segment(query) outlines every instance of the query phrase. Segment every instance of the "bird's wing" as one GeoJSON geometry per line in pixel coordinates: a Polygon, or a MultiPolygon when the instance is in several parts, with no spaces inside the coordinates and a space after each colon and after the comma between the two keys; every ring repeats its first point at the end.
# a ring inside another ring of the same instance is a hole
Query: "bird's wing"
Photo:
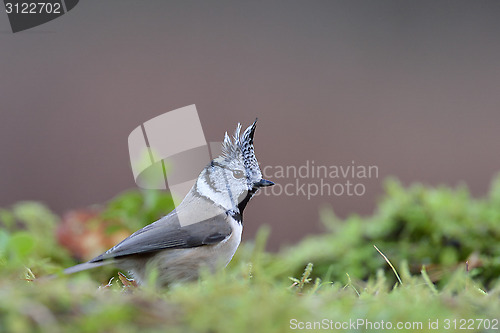
{"type": "Polygon", "coordinates": [[[229,219],[225,212],[199,222],[184,226],[179,223],[179,218],[175,210],[170,214],[155,222],[139,230],[109,250],[89,262],[98,262],[109,259],[135,254],[140,254],[152,252],[164,249],[185,248],[189,248],[218,243],[228,237],[232,232],[228,219],[229,219]]]}

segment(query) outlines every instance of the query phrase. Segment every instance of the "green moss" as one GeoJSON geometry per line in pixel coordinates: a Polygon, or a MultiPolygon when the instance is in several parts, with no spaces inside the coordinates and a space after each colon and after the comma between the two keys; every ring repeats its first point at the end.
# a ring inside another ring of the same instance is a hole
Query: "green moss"
{"type": "MultiPolygon", "coordinates": [[[[264,250],[269,228],[263,227],[254,242],[243,243],[228,268],[214,275],[205,274],[198,282],[176,286],[166,290],[157,290],[150,287],[124,288],[117,278],[104,288],[110,277],[117,274],[110,268],[102,268],[69,276],[43,277],[76,263],[69,253],[58,244],[54,235],[59,218],[41,204],[29,202],[21,203],[0,212],[0,332],[283,332],[309,325],[317,330],[346,325],[351,330],[353,321],[357,330],[370,331],[370,325],[404,322],[419,325],[406,331],[430,331],[428,324],[437,322],[439,329],[431,331],[464,331],[453,327],[453,319],[484,319],[497,320],[500,312],[500,248],[497,244],[500,236],[500,182],[498,178],[493,181],[490,195],[480,199],[471,198],[464,186],[453,189],[445,187],[431,188],[416,184],[405,189],[397,180],[388,180],[376,212],[370,217],[351,216],[342,221],[329,209],[321,210],[321,216],[327,231],[323,235],[310,236],[295,246],[276,253],[269,253],[264,250]],[[394,272],[382,255],[375,249],[374,244],[394,267],[394,272]],[[444,329],[447,319],[452,329],[444,329]]],[[[151,194],[132,191],[116,197],[101,213],[104,218],[117,220],[128,228],[136,229],[167,211],[170,198],[158,192],[151,194]]]]}
{"type": "Polygon", "coordinates": [[[489,196],[479,199],[471,198],[463,185],[454,190],[446,187],[430,188],[417,183],[405,189],[397,180],[389,179],[385,184],[386,194],[380,201],[377,209],[373,215],[365,218],[354,215],[342,220],[338,219],[331,210],[327,209],[321,212],[322,220],[328,232],[320,236],[311,236],[292,248],[283,250],[280,254],[296,274],[308,262],[314,262],[316,272],[323,275],[332,266],[331,279],[340,281],[346,273],[364,280],[368,279],[377,269],[384,268],[389,271],[383,260],[373,251],[373,245],[377,246],[395,263],[408,260],[412,273],[416,274],[420,272],[422,265],[427,265],[430,278],[440,284],[446,284],[451,274],[460,266],[463,270],[467,261],[469,270],[480,284],[490,287],[497,283],[500,272],[500,248],[497,244],[500,237],[500,205],[498,205],[498,195],[500,188],[499,177],[493,181],[489,196]]]}

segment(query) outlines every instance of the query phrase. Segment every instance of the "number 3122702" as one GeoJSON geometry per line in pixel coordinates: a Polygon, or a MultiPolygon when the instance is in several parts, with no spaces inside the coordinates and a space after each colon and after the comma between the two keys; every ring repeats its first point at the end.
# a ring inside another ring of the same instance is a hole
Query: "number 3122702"
{"type": "Polygon", "coordinates": [[[498,330],[499,328],[499,320],[497,319],[455,319],[451,320],[449,319],[444,319],[444,329],[449,329],[472,330],[491,329],[498,330]]]}
{"type": "Polygon", "coordinates": [[[18,14],[61,14],[61,4],[56,2],[56,3],[45,2],[15,3],[10,3],[5,3],[6,9],[6,13],[9,14],[13,13],[18,14]]]}

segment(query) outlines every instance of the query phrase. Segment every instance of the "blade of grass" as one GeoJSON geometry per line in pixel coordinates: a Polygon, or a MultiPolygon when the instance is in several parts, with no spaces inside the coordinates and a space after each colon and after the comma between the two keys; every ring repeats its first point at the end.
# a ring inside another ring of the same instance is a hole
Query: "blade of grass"
{"type": "Polygon", "coordinates": [[[349,274],[347,272],[346,274],[348,278],[348,284],[343,288],[347,288],[345,287],[350,286],[356,293],[358,297],[360,297],[360,293],[357,290],[352,283],[352,281],[349,274]]]}
{"type": "Polygon", "coordinates": [[[435,286],[432,282],[426,271],[426,269],[425,265],[423,265],[421,271],[422,276],[425,282],[429,287],[433,293],[433,294],[437,295],[438,293],[438,292],[435,286]]]}
{"type": "Polygon", "coordinates": [[[399,276],[399,275],[394,267],[387,257],[374,245],[373,245],[374,247],[385,260],[391,268],[395,274],[400,284],[403,285],[403,284],[399,276]]]}

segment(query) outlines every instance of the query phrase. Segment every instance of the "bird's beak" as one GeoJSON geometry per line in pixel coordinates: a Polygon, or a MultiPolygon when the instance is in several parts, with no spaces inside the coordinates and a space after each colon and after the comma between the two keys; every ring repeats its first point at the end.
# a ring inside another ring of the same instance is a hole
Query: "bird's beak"
{"type": "Polygon", "coordinates": [[[254,187],[260,188],[261,187],[265,187],[275,185],[275,183],[271,181],[264,179],[262,179],[258,182],[254,183],[254,187]]]}

